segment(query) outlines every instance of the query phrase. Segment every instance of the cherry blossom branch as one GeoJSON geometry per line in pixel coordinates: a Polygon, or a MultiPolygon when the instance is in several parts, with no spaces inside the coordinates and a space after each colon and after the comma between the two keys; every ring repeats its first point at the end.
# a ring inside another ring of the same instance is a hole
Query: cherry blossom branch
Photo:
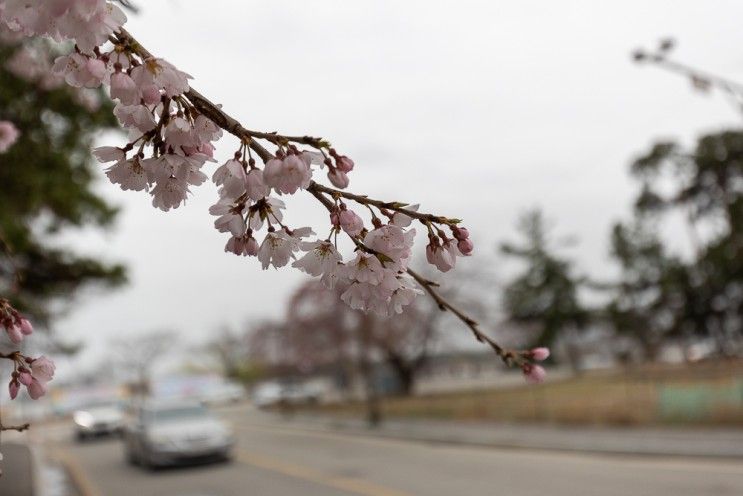
{"type": "Polygon", "coordinates": [[[308,189],[309,192],[317,191],[323,193],[329,194],[335,198],[343,198],[348,200],[352,200],[360,204],[374,206],[382,211],[391,210],[403,214],[420,221],[425,224],[432,223],[454,226],[462,221],[459,219],[451,219],[447,217],[418,212],[405,207],[410,204],[398,202],[388,202],[372,199],[365,195],[359,195],[337,189],[328,187],[312,181],[308,189]]]}
{"type": "Polygon", "coordinates": [[[7,426],[3,425],[0,421],[0,432],[9,431],[13,431],[22,432],[30,429],[30,423],[26,423],[18,425],[13,425],[7,426]]]}
{"type": "MultiPolygon", "coordinates": [[[[265,139],[277,145],[285,145],[291,142],[308,145],[318,149],[329,146],[329,143],[321,139],[308,136],[286,136],[275,133],[260,132],[248,130],[238,121],[196,90],[191,88],[183,94],[191,101],[196,109],[224,130],[242,140],[266,162],[274,156],[255,140],[260,139],[265,139]]],[[[144,59],[156,57],[148,50],[123,27],[115,35],[113,42],[123,44],[144,59]]]]}
{"type": "Polygon", "coordinates": [[[735,103],[739,110],[743,110],[743,84],[699,69],[687,64],[670,59],[669,55],[675,47],[675,41],[671,39],[662,39],[655,50],[636,49],[632,54],[633,60],[638,63],[651,63],[663,69],[689,78],[695,89],[706,92],[715,87],[734,99],[735,103]]]}
{"type": "Polygon", "coordinates": [[[425,278],[412,269],[408,268],[407,273],[411,275],[416,282],[421,285],[436,303],[441,311],[449,311],[465,324],[472,332],[474,336],[478,341],[489,345],[495,352],[509,366],[522,364],[521,353],[508,350],[504,348],[486,334],[479,329],[479,323],[449,302],[434,288],[440,285],[425,278]]]}
{"type": "MultiPolygon", "coordinates": [[[[329,143],[325,140],[308,136],[286,136],[275,133],[258,132],[247,129],[240,122],[190,86],[184,94],[197,110],[227,132],[237,137],[258,155],[265,163],[275,157],[256,140],[265,139],[276,145],[286,145],[292,142],[311,146],[318,149],[329,147],[329,143]]],[[[375,207],[388,216],[388,211],[394,211],[419,221],[428,226],[432,224],[441,224],[456,228],[460,220],[426,213],[421,213],[407,207],[407,203],[383,201],[325,186],[312,180],[306,190],[332,213],[338,208],[325,194],[336,200],[341,198],[353,201],[362,205],[375,207]]],[[[451,312],[468,327],[479,342],[489,345],[502,360],[509,366],[529,367],[530,352],[507,350],[480,330],[478,322],[464,313],[438,293],[434,288],[437,284],[424,278],[408,267],[407,272],[430,296],[441,310],[451,312]]],[[[125,46],[144,59],[155,58],[149,51],[125,29],[121,28],[115,35],[114,41],[125,46]]],[[[364,252],[379,255],[375,251],[367,246],[356,236],[349,236],[358,248],[364,252]]]]}
{"type": "Polygon", "coordinates": [[[70,0],[61,8],[50,8],[40,0],[31,0],[0,10],[0,19],[28,34],[75,40],[75,51],[56,60],[53,70],[72,86],[95,88],[109,83],[111,98],[118,101],[113,111],[123,127],[129,130],[130,141],[123,147],[98,147],[93,153],[100,162],[110,164],[105,175],[124,190],[147,191],[154,206],[166,212],[183,204],[193,187],[202,185],[209,177],[200,169],[208,162],[214,162],[214,145],[225,131],[239,138],[240,144],[234,155],[213,173],[212,180],[218,187],[219,200],[209,208],[216,230],[231,234],[224,250],[238,255],[258,257],[263,269],[291,266],[318,278],[330,289],[339,281],[349,282],[340,298],[354,309],[390,316],[401,313],[424,289],[442,310],[450,311],[467,325],[479,341],[490,345],[507,364],[520,366],[529,379],[540,380],[544,371],[529,361],[545,359],[545,352],[509,352],[479,330],[478,323],[443,298],[430,282],[408,268],[417,231],[409,225],[418,220],[427,229],[426,259],[444,273],[454,268],[458,257],[470,255],[474,247],[466,228],[457,226],[461,220],[420,212],[417,205],[383,201],[344,191],[355,164],[350,158],[338,154],[328,141],[307,135],[293,136],[250,130],[192,87],[187,74],[149,52],[123,26],[127,18],[119,8],[103,0],[96,0],[93,10],[86,0],[70,0]],[[326,239],[303,240],[315,234],[310,227],[290,228],[282,211],[287,206],[278,196],[291,195],[303,190],[315,197],[329,211],[330,233],[326,239]],[[346,260],[338,250],[337,235],[343,230],[357,246],[352,260],[346,260]],[[313,180],[314,166],[327,167],[327,177],[334,189],[313,180]],[[369,209],[372,227],[367,228],[363,219],[343,201],[369,209]],[[256,240],[256,234],[265,227],[267,231],[261,243],[256,240]],[[253,153],[264,162],[257,165],[253,153]],[[39,17],[45,22],[28,22],[39,17]]]}

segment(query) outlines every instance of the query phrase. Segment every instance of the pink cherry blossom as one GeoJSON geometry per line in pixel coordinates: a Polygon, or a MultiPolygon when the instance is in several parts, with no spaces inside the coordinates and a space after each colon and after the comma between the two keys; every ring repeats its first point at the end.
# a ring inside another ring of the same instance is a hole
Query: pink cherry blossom
{"type": "Polygon", "coordinates": [[[4,153],[16,142],[20,135],[20,133],[13,123],[9,121],[0,121],[0,153],[4,153]]]}
{"type": "MultiPolygon", "coordinates": [[[[396,226],[403,228],[409,227],[412,222],[413,218],[406,214],[401,212],[395,212],[392,217],[391,223],[396,226]]],[[[414,205],[406,206],[406,210],[417,212],[420,206],[418,203],[414,205]]]]}
{"type": "Polygon", "coordinates": [[[192,77],[179,70],[165,60],[157,58],[148,58],[139,66],[132,69],[131,76],[140,88],[153,87],[163,90],[166,96],[171,97],[181,95],[189,90],[188,80],[192,77]]]}
{"type": "Polygon", "coordinates": [[[236,255],[249,256],[256,256],[259,251],[259,246],[256,240],[252,235],[252,233],[248,233],[238,236],[233,235],[228,241],[225,247],[225,252],[230,252],[236,255]]]}
{"type": "Polygon", "coordinates": [[[416,233],[415,229],[411,229],[407,231],[397,226],[388,224],[375,229],[367,233],[364,239],[364,243],[373,250],[383,254],[390,258],[394,263],[399,263],[401,268],[407,267],[407,262],[411,255],[411,251],[416,233]]]}
{"type": "Polygon", "coordinates": [[[152,196],[152,205],[164,211],[168,211],[173,208],[177,208],[181,203],[185,201],[189,191],[186,179],[180,179],[172,176],[158,181],[151,192],[152,196]]]}
{"type": "Polygon", "coordinates": [[[96,88],[101,85],[106,74],[105,63],[97,59],[89,57],[80,53],[74,52],[68,55],[61,56],[56,59],[52,69],[55,74],[64,77],[65,82],[71,86],[78,88],[96,88]]]}
{"type": "Polygon", "coordinates": [[[342,265],[342,257],[330,241],[316,241],[302,243],[301,249],[308,252],[302,257],[291,265],[313,276],[322,276],[325,283],[332,285],[337,280],[336,273],[342,265]]]}
{"type": "Polygon", "coordinates": [[[93,149],[93,155],[102,163],[119,162],[126,159],[126,154],[123,149],[117,147],[107,146],[104,146],[93,149]]]}
{"type": "Polygon", "coordinates": [[[138,103],[141,97],[139,89],[133,79],[127,74],[123,72],[115,72],[110,79],[110,94],[112,99],[118,99],[123,105],[133,105],[138,103]]]}
{"type": "Polygon", "coordinates": [[[347,269],[346,273],[349,278],[362,283],[368,283],[372,285],[376,285],[380,283],[384,276],[384,269],[381,262],[375,255],[357,252],[356,258],[347,264],[347,269]]]}
{"type": "Polygon", "coordinates": [[[52,361],[43,355],[33,360],[31,364],[31,373],[35,379],[45,384],[53,379],[56,367],[52,361]]]}
{"type": "Polygon", "coordinates": [[[269,192],[269,189],[264,182],[263,177],[263,172],[259,169],[253,169],[248,172],[246,178],[246,191],[250,199],[257,201],[264,197],[268,196],[269,192]]]}
{"type": "Polygon", "coordinates": [[[124,128],[134,129],[141,134],[151,131],[156,128],[157,124],[151,110],[147,107],[142,105],[125,105],[121,103],[114,108],[114,113],[124,128]]]}
{"type": "Polygon", "coordinates": [[[138,157],[134,157],[126,161],[120,161],[106,169],[106,175],[112,183],[120,185],[122,190],[132,190],[137,191],[148,190],[150,183],[147,176],[146,171],[138,157]]]}
{"type": "Polygon", "coordinates": [[[264,270],[271,265],[277,268],[287,265],[290,259],[294,258],[294,253],[299,250],[301,238],[312,234],[311,228],[300,228],[294,230],[291,234],[283,229],[273,232],[269,232],[260,246],[257,256],[264,270]]]}
{"type": "Polygon", "coordinates": [[[212,179],[215,184],[222,187],[220,194],[232,198],[236,198],[246,192],[247,182],[247,176],[243,164],[239,161],[235,159],[230,159],[217,169],[213,175],[212,179]]]}
{"type": "Polygon", "coordinates": [[[309,186],[312,175],[312,171],[303,158],[296,155],[289,155],[282,160],[278,159],[271,159],[266,164],[263,177],[265,184],[281,194],[293,194],[300,189],[305,189],[309,186]]]}

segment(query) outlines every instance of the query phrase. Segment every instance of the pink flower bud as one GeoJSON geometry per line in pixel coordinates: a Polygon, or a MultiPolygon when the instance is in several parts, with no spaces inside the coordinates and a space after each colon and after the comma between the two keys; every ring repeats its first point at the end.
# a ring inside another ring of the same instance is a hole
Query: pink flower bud
{"type": "Polygon", "coordinates": [[[336,227],[340,227],[339,212],[335,211],[330,214],[330,221],[332,225],[336,227]]]}
{"type": "Polygon", "coordinates": [[[364,226],[362,219],[354,212],[350,210],[342,210],[339,216],[340,224],[342,229],[351,236],[356,236],[362,232],[364,226]]]}
{"type": "Polygon", "coordinates": [[[535,384],[543,382],[546,376],[546,372],[544,368],[538,365],[527,363],[522,366],[522,370],[526,380],[530,383],[535,384]]]}
{"type": "Polygon", "coordinates": [[[43,396],[46,392],[46,386],[42,383],[35,379],[31,383],[27,388],[30,397],[35,400],[43,396]]]}
{"type": "Polygon", "coordinates": [[[538,347],[530,350],[529,354],[532,359],[538,361],[544,361],[550,356],[550,352],[549,348],[545,347],[538,347]]]}
{"type": "Polygon", "coordinates": [[[456,226],[452,228],[452,233],[454,237],[458,240],[464,240],[469,238],[469,233],[467,229],[462,227],[461,228],[456,226]]]}
{"type": "Polygon", "coordinates": [[[29,335],[33,333],[33,327],[29,320],[28,320],[24,318],[20,320],[20,328],[21,332],[25,335],[29,335]]]}
{"type": "Polygon", "coordinates": [[[20,373],[18,377],[18,381],[25,386],[29,386],[32,382],[33,378],[29,372],[20,372],[20,373]]]}
{"type": "Polygon", "coordinates": [[[9,338],[13,343],[18,344],[23,340],[23,334],[20,327],[14,324],[7,328],[6,329],[9,338]]]}
{"type": "Polygon", "coordinates": [[[460,239],[457,244],[457,247],[461,254],[467,256],[471,254],[473,250],[474,246],[470,239],[460,239]]]}
{"type": "Polygon", "coordinates": [[[13,380],[9,383],[9,394],[11,399],[15,399],[17,396],[20,388],[20,384],[17,381],[13,380]]]}
{"type": "Polygon", "coordinates": [[[331,183],[336,187],[341,189],[345,189],[349,184],[349,179],[346,173],[338,169],[331,169],[327,175],[331,183]]]}
{"type": "Polygon", "coordinates": [[[347,173],[354,169],[354,161],[349,158],[345,156],[340,156],[336,158],[336,168],[342,172],[347,173]]]}

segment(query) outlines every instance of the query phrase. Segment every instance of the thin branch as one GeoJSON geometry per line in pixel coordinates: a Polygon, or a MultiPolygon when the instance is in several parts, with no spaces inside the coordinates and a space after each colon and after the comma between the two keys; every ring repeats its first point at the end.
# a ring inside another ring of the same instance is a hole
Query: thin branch
{"type": "Polygon", "coordinates": [[[401,213],[425,223],[436,223],[441,224],[454,225],[458,223],[459,219],[450,219],[443,216],[421,213],[409,209],[403,208],[408,204],[397,202],[386,202],[372,199],[364,195],[359,195],[341,190],[328,187],[312,181],[308,189],[311,193],[314,190],[325,193],[337,198],[343,198],[351,200],[364,205],[371,205],[381,209],[392,210],[401,213]]]}
{"type": "Polygon", "coordinates": [[[13,431],[22,432],[30,429],[30,423],[26,423],[18,425],[16,425],[6,426],[1,423],[0,424],[0,432],[9,431],[13,431]]]}

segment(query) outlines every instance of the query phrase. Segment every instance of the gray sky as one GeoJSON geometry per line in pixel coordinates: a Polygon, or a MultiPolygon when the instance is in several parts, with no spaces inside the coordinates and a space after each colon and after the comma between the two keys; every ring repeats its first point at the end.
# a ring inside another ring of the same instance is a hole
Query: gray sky
{"type": "MultiPolygon", "coordinates": [[[[652,46],[660,36],[674,36],[679,42],[676,57],[731,78],[743,79],[743,6],[734,1],[573,1],[284,1],[224,0],[203,2],[139,2],[143,9],[126,26],[147,48],[195,77],[192,85],[252,129],[321,135],[356,161],[350,190],[382,199],[421,202],[423,210],[464,219],[479,252],[489,265],[503,262],[494,256],[497,241],[512,237],[517,213],[539,204],[556,223],[558,233],[577,235],[581,243],[572,250],[583,271],[608,276],[607,240],[610,223],[628,215],[634,185],[627,176],[628,161],[658,137],[672,137],[688,142],[701,132],[739,124],[739,116],[723,97],[696,95],[685,80],[650,67],[639,67],[630,62],[629,52],[638,45],[652,46]]],[[[261,271],[258,261],[222,253],[226,237],[214,230],[207,209],[217,196],[212,184],[199,188],[187,205],[167,214],[153,209],[147,195],[122,191],[102,179],[99,190],[124,210],[114,231],[106,234],[83,232],[68,236],[67,241],[90,253],[129,264],[132,283],[123,290],[105,295],[86,294],[74,311],[57,326],[64,336],[93,339],[82,359],[91,361],[111,336],[163,327],[177,328],[188,342],[204,340],[222,324],[238,325],[249,319],[280,315],[289,292],[305,276],[293,269],[261,271]]],[[[326,230],[326,212],[308,195],[299,194],[289,200],[288,221],[293,226],[309,225],[326,230]]],[[[220,160],[229,157],[237,147],[232,139],[223,139],[217,147],[220,160]]],[[[683,231],[667,233],[683,246],[683,231]]],[[[106,144],[122,144],[122,136],[105,139],[106,144]]]]}

